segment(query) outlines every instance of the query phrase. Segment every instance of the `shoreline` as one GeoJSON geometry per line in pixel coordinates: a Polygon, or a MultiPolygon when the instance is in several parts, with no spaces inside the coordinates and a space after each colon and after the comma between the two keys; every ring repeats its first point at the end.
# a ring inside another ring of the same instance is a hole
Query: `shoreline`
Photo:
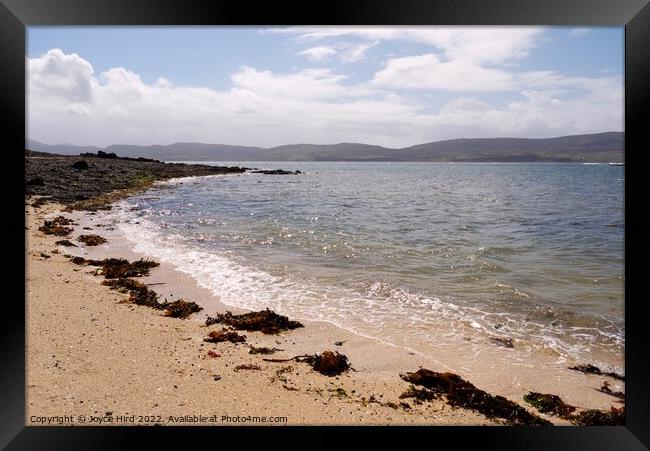
{"type": "MultiPolygon", "coordinates": [[[[398,397],[410,386],[398,375],[421,368],[458,373],[486,391],[504,397],[558,425],[571,424],[557,417],[541,414],[521,399],[529,391],[557,394],[579,408],[609,410],[610,406],[619,407],[615,399],[596,390],[607,379],[614,391],[622,390],[625,384],[600,376],[544,366],[553,360],[553,355],[515,373],[503,374],[501,359],[508,351],[496,346],[485,351],[478,364],[465,365],[457,349],[442,350],[438,355],[418,355],[403,348],[359,335],[326,322],[300,320],[306,327],[275,336],[243,331],[251,345],[284,349],[270,357],[282,358],[331,350],[347,354],[355,371],[332,377],[322,376],[303,364],[291,362],[285,364],[265,362],[261,356],[249,355],[247,346],[228,343],[210,344],[202,342],[208,330],[217,330],[222,326],[204,327],[205,316],[228,311],[238,314],[248,310],[224,305],[210,290],[199,286],[198,281],[165,262],[141,281],[151,284],[162,299],[195,301],[205,309],[186,320],[165,317],[158,311],[124,302],[127,296],[100,285],[101,278],[89,274],[91,268],[70,263],[63,253],[96,259],[116,257],[132,260],[152,257],[135,252],[131,243],[117,231],[94,226],[102,221],[101,212],[70,209],[62,205],[37,201],[27,208],[27,330],[28,356],[26,424],[38,425],[29,418],[55,415],[71,410],[97,416],[107,412],[129,416],[156,412],[153,419],[183,417],[178,410],[187,412],[185,424],[216,424],[212,421],[194,421],[194,415],[210,417],[216,404],[220,409],[255,416],[269,416],[269,412],[290,417],[286,424],[370,424],[485,425],[504,424],[468,409],[451,408],[440,398],[420,404],[398,397]],[[61,214],[78,222],[70,239],[81,247],[65,248],[54,244],[59,238],[37,232],[43,221],[61,214]],[[109,240],[96,248],[82,246],[74,238],[80,233],[97,233],[109,240]],[[238,365],[260,365],[261,370],[232,371],[238,365]],[[221,355],[213,359],[206,353],[212,348],[221,355]],[[278,370],[291,366],[291,372],[278,374],[278,370]],[[118,394],[110,387],[118,381],[118,394]],[[84,232],[84,227],[91,227],[94,231],[84,232]]],[[[174,421],[151,421],[142,424],[178,424],[174,421]]],[[[152,186],[148,184],[132,192],[139,192],[152,186]]]]}
{"type": "MultiPolygon", "coordinates": [[[[287,403],[297,403],[301,414],[286,424],[423,424],[492,425],[500,423],[468,409],[452,409],[439,399],[418,406],[399,397],[410,385],[400,379],[399,373],[424,367],[449,372],[445,357],[425,358],[323,322],[303,321],[305,328],[265,336],[258,332],[244,332],[250,345],[282,348],[273,358],[288,358],[295,355],[319,353],[325,350],[339,351],[348,356],[355,371],[332,378],[318,374],[306,365],[267,363],[259,356],[249,355],[247,345],[225,344],[212,345],[202,341],[208,330],[204,325],[204,316],[231,311],[236,314],[247,311],[222,304],[209,290],[198,286],[195,280],[164,262],[142,281],[154,287],[162,297],[171,300],[182,298],[195,301],[206,309],[185,320],[169,318],[150,308],[124,303],[127,296],[100,285],[101,278],[90,274],[90,268],[73,264],[62,254],[82,255],[88,258],[122,257],[133,260],[147,256],[134,252],[127,241],[116,232],[94,227],[89,233],[99,233],[110,241],[98,247],[63,248],[54,244],[56,237],[43,235],[37,230],[42,222],[60,214],[63,207],[48,204],[38,209],[28,207],[28,332],[27,423],[34,416],[54,416],[58,412],[74,409],[84,412],[87,405],[100,407],[88,415],[117,411],[116,405],[131,415],[139,409],[161,411],[160,418],[178,417],[177,410],[192,411],[197,415],[209,416],[211,411],[197,396],[215,396],[218,406],[247,415],[270,416],[260,412],[293,412],[298,408],[286,409],[287,403]],[[129,394],[118,397],[110,387],[126,373],[158,382],[155,394],[151,382],[133,383],[119,391],[129,394]],[[201,378],[190,372],[191,386],[186,388],[184,402],[169,389],[169,378],[179,377],[175,386],[189,382],[187,375],[195,366],[201,378]],[[105,342],[112,343],[109,361],[115,365],[108,383],[101,374],[105,368],[96,355],[106,354],[105,342]],[[55,331],[41,325],[55,318],[48,315],[50,309],[66,312],[80,321],[59,320],[55,331]],[[292,366],[292,374],[282,376],[291,384],[272,382],[278,369],[292,366]],[[262,371],[233,372],[231,368],[245,364],[261,365],[262,371]],[[60,378],[70,370],[74,386],[60,378]],[[211,348],[222,356],[212,359],[206,355],[211,348]],[[132,349],[132,342],[146,343],[144,348],[132,349]],[[108,329],[95,339],[99,324],[108,329]],[[52,349],[52,357],[41,361],[48,354],[42,351],[52,349]],[[228,402],[223,399],[224,392],[234,396],[228,402]],[[56,380],[53,391],[48,386],[52,377],[56,380]],[[62,288],[67,296],[53,296],[62,288]],[[408,410],[400,406],[403,400],[409,403],[408,410]],[[334,341],[344,341],[341,347],[334,346],[334,341]],[[65,362],[58,354],[64,348],[65,362]],[[94,378],[83,378],[84,374],[95,374],[94,378]],[[248,396],[241,397],[242,390],[248,391],[248,396]],[[157,402],[146,402],[151,395],[157,402]],[[218,381],[212,379],[215,374],[222,378],[218,381]],[[150,375],[152,367],[159,369],[150,375]]],[[[603,377],[567,371],[577,384],[562,389],[542,375],[536,385],[524,388],[507,381],[511,375],[495,385],[484,378],[496,368],[490,363],[484,369],[486,374],[459,372],[483,389],[505,397],[538,414],[520,399],[528,390],[559,394],[566,402],[581,407],[605,410],[616,405],[614,398],[596,391],[603,377]]],[[[83,233],[84,224],[101,223],[101,215],[74,212],[63,214],[79,223],[74,234],[83,233]]],[[[556,417],[540,415],[558,425],[569,423],[556,417]]],[[[624,386],[608,379],[618,391],[624,386]]],[[[196,424],[192,420],[181,424],[196,424]]]]}
{"type": "MultiPolygon", "coordinates": [[[[97,425],[101,418],[124,416],[147,416],[154,420],[134,424],[216,424],[192,421],[194,416],[287,417],[287,424],[404,424],[477,425],[500,424],[475,412],[463,409],[452,409],[440,399],[418,405],[409,402],[410,409],[401,408],[399,396],[409,385],[393,373],[356,368],[353,354],[344,349],[356,371],[333,377],[324,376],[299,363],[283,364],[264,362],[260,356],[249,354],[246,345],[227,343],[212,344],[203,342],[208,329],[196,321],[168,318],[149,308],[123,302],[128,297],[99,284],[101,279],[91,274],[88,267],[73,265],[54,244],[58,237],[44,235],[37,231],[44,219],[60,214],[61,208],[48,204],[37,209],[27,208],[27,336],[26,425],[45,425],[43,418],[51,418],[74,412],[75,420],[64,424],[97,425]],[[262,370],[234,371],[237,365],[259,365],[262,370]],[[98,418],[92,423],[81,423],[75,418],[80,415],[98,418]],[[206,353],[212,348],[221,356],[213,359],[206,353]],[[291,371],[278,374],[278,369],[292,367],[291,371]],[[190,421],[170,420],[185,417],[190,421]]],[[[308,337],[314,350],[323,348],[318,324],[306,323],[305,328],[270,336],[255,332],[246,332],[249,343],[259,346],[285,346],[294,343],[309,349],[308,337]]],[[[216,421],[217,424],[243,425],[247,422],[216,421]]],[[[152,283],[156,273],[155,268],[152,274],[145,282],[152,283]]],[[[102,424],[126,425],[106,420],[102,424]]],[[[278,358],[291,353],[287,352],[275,354],[278,358]]]]}

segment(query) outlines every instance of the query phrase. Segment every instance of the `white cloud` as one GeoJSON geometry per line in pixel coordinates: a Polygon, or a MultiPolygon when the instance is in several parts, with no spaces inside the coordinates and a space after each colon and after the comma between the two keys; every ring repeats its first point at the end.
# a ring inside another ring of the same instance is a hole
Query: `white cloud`
{"type": "Polygon", "coordinates": [[[574,37],[581,37],[586,35],[590,33],[590,29],[582,27],[576,27],[578,28],[573,28],[568,34],[569,36],[574,37]]]}
{"type": "Polygon", "coordinates": [[[292,34],[304,40],[317,40],[330,38],[353,37],[374,41],[404,41],[427,45],[443,51],[446,59],[466,59],[479,63],[497,63],[512,59],[522,58],[528,55],[529,50],[535,46],[536,40],[545,30],[541,27],[443,27],[423,26],[401,27],[377,27],[373,26],[363,27],[342,26],[338,27],[295,27],[270,29],[266,32],[292,34]]]}
{"type": "Polygon", "coordinates": [[[333,47],[329,46],[319,46],[315,47],[312,47],[298,53],[298,55],[303,55],[307,57],[311,61],[315,62],[324,60],[331,56],[336,54],[337,52],[333,47]]]}
{"type": "Polygon", "coordinates": [[[466,60],[453,60],[446,62],[440,60],[436,55],[430,53],[422,55],[390,59],[382,70],[376,73],[371,83],[375,85],[395,88],[418,89],[433,89],[457,91],[499,91],[510,90],[514,88],[514,81],[512,76],[506,72],[498,69],[485,68],[466,60]]]}
{"type": "Polygon", "coordinates": [[[343,51],[341,53],[341,60],[345,63],[352,63],[360,61],[364,59],[367,51],[378,44],[376,40],[375,42],[352,45],[347,45],[343,47],[343,51]]]}
{"type": "Polygon", "coordinates": [[[267,147],[295,142],[330,143],[355,141],[394,147],[401,147],[429,141],[459,137],[522,136],[539,137],[622,129],[623,97],[621,77],[566,77],[551,71],[539,71],[513,75],[499,69],[486,68],[463,59],[447,60],[434,54],[392,59],[374,78],[374,82],[352,84],[347,76],[327,69],[305,69],[283,74],[246,66],[240,68],[231,76],[232,86],[224,90],[178,85],[162,78],[146,84],[139,75],[125,68],[112,68],[96,76],[90,63],[79,56],[53,50],[37,58],[28,58],[28,129],[30,138],[49,143],[70,142],[80,144],[108,145],[118,143],[147,144],[187,141],[252,145],[267,147]],[[395,87],[416,87],[419,82],[460,94],[437,111],[432,111],[423,99],[415,101],[395,87]],[[511,89],[509,95],[519,98],[497,107],[474,93],[470,96],[463,94],[473,77],[487,90],[511,89]]]}
{"type": "Polygon", "coordinates": [[[74,102],[87,102],[91,100],[92,89],[91,84],[93,73],[92,65],[74,53],[66,55],[59,49],[52,49],[40,57],[27,60],[27,69],[29,73],[29,83],[28,88],[30,93],[35,96],[42,94],[57,96],[74,102]]]}

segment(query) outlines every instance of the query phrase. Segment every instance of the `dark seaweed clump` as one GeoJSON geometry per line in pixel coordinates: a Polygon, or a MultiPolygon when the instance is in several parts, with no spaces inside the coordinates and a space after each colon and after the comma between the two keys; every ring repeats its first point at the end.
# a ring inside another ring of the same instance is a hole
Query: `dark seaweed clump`
{"type": "Polygon", "coordinates": [[[64,227],[73,223],[70,219],[62,216],[58,216],[51,221],[45,220],[43,226],[39,227],[39,231],[40,231],[47,235],[53,235],[63,237],[69,235],[72,231],[71,227],[64,227]]]}
{"type": "Polygon", "coordinates": [[[579,426],[625,426],[625,407],[618,408],[611,407],[610,412],[592,409],[583,411],[571,418],[572,423],[579,426]]]}
{"type": "Polygon", "coordinates": [[[582,365],[578,365],[573,367],[569,367],[569,369],[581,372],[587,374],[592,374],[608,376],[618,380],[625,381],[625,377],[616,373],[612,372],[604,372],[599,368],[591,364],[584,364],[582,365]]]}
{"type": "Polygon", "coordinates": [[[611,390],[610,385],[607,381],[603,381],[602,385],[598,391],[618,398],[621,399],[625,399],[625,395],[623,392],[611,390]]]}
{"type": "Polygon", "coordinates": [[[534,392],[530,392],[524,396],[524,400],[536,408],[539,412],[558,416],[565,419],[569,418],[576,409],[576,407],[566,404],[559,396],[550,394],[543,394],[534,392]]]}
{"type": "Polygon", "coordinates": [[[605,411],[593,409],[585,410],[577,414],[572,414],[577,408],[566,404],[558,395],[544,394],[530,392],[524,396],[524,400],[535,407],[538,411],[558,416],[567,420],[570,420],[572,424],[580,426],[616,426],[625,424],[625,407],[618,408],[611,407],[610,411],[605,411]]]}
{"type": "Polygon", "coordinates": [[[507,348],[512,348],[514,347],[513,340],[510,338],[491,337],[490,340],[496,344],[507,348]]]}
{"type": "Polygon", "coordinates": [[[335,376],[347,371],[351,368],[347,356],[346,356],[337,352],[325,351],[322,353],[309,356],[297,361],[305,362],[311,365],[314,370],[322,374],[329,376],[335,376]]]}
{"type": "Polygon", "coordinates": [[[223,342],[227,342],[238,343],[246,341],[246,335],[241,335],[235,331],[224,328],[220,331],[211,331],[208,335],[208,337],[204,339],[205,342],[216,343],[223,342]]]}
{"type": "Polygon", "coordinates": [[[111,258],[100,260],[85,259],[81,257],[75,257],[71,260],[74,264],[97,266],[101,267],[101,273],[106,279],[121,278],[148,276],[151,268],[159,266],[159,263],[153,261],[142,259],[133,262],[120,258],[111,258]]]}
{"type": "Polygon", "coordinates": [[[419,404],[423,401],[429,401],[440,397],[440,394],[425,388],[420,389],[416,388],[412,383],[406,391],[399,396],[399,399],[414,398],[415,402],[419,404]]]}
{"type": "Polygon", "coordinates": [[[215,318],[209,317],[206,321],[207,326],[217,323],[222,323],[231,326],[237,330],[256,331],[260,331],[265,334],[277,334],[282,331],[295,329],[300,327],[304,327],[300,322],[289,320],[287,316],[280,315],[268,309],[260,311],[247,313],[238,315],[233,315],[230,311],[223,314],[218,314],[215,318]]]}
{"type": "Polygon", "coordinates": [[[506,420],[509,424],[530,426],[553,425],[549,421],[531,413],[521,406],[501,396],[489,394],[453,373],[440,373],[425,369],[421,369],[414,373],[400,374],[402,379],[413,384],[424,386],[438,395],[445,395],[448,404],[454,407],[461,407],[477,411],[485,415],[489,418],[501,418],[506,420]]]}
{"type": "Polygon", "coordinates": [[[95,246],[106,243],[107,241],[106,239],[98,235],[90,234],[86,235],[80,235],[77,240],[88,246],[95,246]]]}
{"type": "Polygon", "coordinates": [[[262,369],[259,365],[253,364],[243,364],[236,366],[234,369],[235,372],[238,372],[242,370],[258,370],[258,371],[262,369]]]}
{"type": "Polygon", "coordinates": [[[183,319],[189,317],[193,313],[201,311],[203,309],[199,305],[192,301],[187,301],[180,299],[169,303],[164,303],[165,312],[165,316],[168,316],[176,318],[181,318],[183,319]]]}
{"type": "Polygon", "coordinates": [[[137,305],[145,306],[160,310],[165,310],[165,316],[184,319],[190,316],[191,314],[203,310],[200,306],[194,302],[181,299],[171,302],[158,302],[159,295],[137,280],[130,278],[122,278],[118,279],[107,279],[101,283],[110,287],[123,293],[129,293],[129,302],[133,303],[137,305]]]}
{"type": "Polygon", "coordinates": [[[254,354],[269,355],[279,351],[283,350],[278,348],[272,347],[274,348],[262,347],[256,347],[251,345],[249,350],[249,354],[254,354]]]}
{"type": "Polygon", "coordinates": [[[70,241],[66,239],[64,240],[60,240],[55,242],[56,245],[59,245],[67,247],[77,247],[75,244],[70,241]]]}
{"type": "Polygon", "coordinates": [[[288,359],[263,359],[264,361],[273,362],[285,362],[294,360],[299,362],[303,362],[309,364],[316,371],[324,375],[331,376],[335,376],[352,369],[347,356],[344,355],[337,352],[325,351],[320,354],[295,356],[288,359]]]}

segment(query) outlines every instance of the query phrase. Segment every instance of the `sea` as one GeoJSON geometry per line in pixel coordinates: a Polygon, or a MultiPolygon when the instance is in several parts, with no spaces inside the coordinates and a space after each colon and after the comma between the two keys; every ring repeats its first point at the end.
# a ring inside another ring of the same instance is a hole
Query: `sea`
{"type": "Polygon", "coordinates": [[[517,351],[512,358],[524,361],[533,354],[552,352],[561,361],[582,361],[620,369],[624,351],[624,183],[624,167],[604,164],[523,163],[219,162],[201,163],[267,169],[301,170],[300,175],[237,174],[178,179],[158,184],[155,190],[121,201],[110,214],[136,251],[173,265],[178,270],[191,276],[226,305],[253,310],[269,308],[298,320],[324,321],[359,335],[425,355],[434,354],[439,347],[459,346],[459,352],[479,355],[481,350],[509,339],[517,351]]]}

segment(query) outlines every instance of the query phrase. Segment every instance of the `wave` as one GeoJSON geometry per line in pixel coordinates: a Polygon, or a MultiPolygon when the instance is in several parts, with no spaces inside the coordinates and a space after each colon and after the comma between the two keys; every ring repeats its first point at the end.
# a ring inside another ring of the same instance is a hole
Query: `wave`
{"type": "MultiPolygon", "coordinates": [[[[419,343],[429,342],[433,333],[443,336],[436,343],[460,341],[473,332],[485,338],[493,336],[516,338],[534,348],[551,348],[561,355],[578,356],[588,354],[596,341],[605,340],[617,352],[622,346],[622,331],[609,325],[598,330],[591,328],[571,328],[567,321],[556,321],[558,315],[541,313],[528,316],[511,312],[495,312],[479,306],[458,305],[450,299],[416,293],[382,280],[370,280],[354,283],[349,287],[321,284],[287,274],[277,275],[243,261],[236,252],[219,250],[208,236],[202,240],[182,234],[182,229],[164,228],[147,219],[148,209],[133,211],[132,205],[124,202],[115,209],[119,229],[132,244],[135,251],[172,265],[179,271],[192,277],[198,285],[209,290],[224,304],[250,310],[269,308],[300,319],[326,322],[354,333],[387,344],[415,351],[419,343]]],[[[509,249],[497,247],[480,248],[474,257],[483,268],[486,262],[478,256],[508,254],[509,249]]],[[[497,282],[496,288],[524,300],[528,298],[528,294],[504,283],[497,282]]],[[[501,270],[488,266],[489,271],[501,270]]]]}

